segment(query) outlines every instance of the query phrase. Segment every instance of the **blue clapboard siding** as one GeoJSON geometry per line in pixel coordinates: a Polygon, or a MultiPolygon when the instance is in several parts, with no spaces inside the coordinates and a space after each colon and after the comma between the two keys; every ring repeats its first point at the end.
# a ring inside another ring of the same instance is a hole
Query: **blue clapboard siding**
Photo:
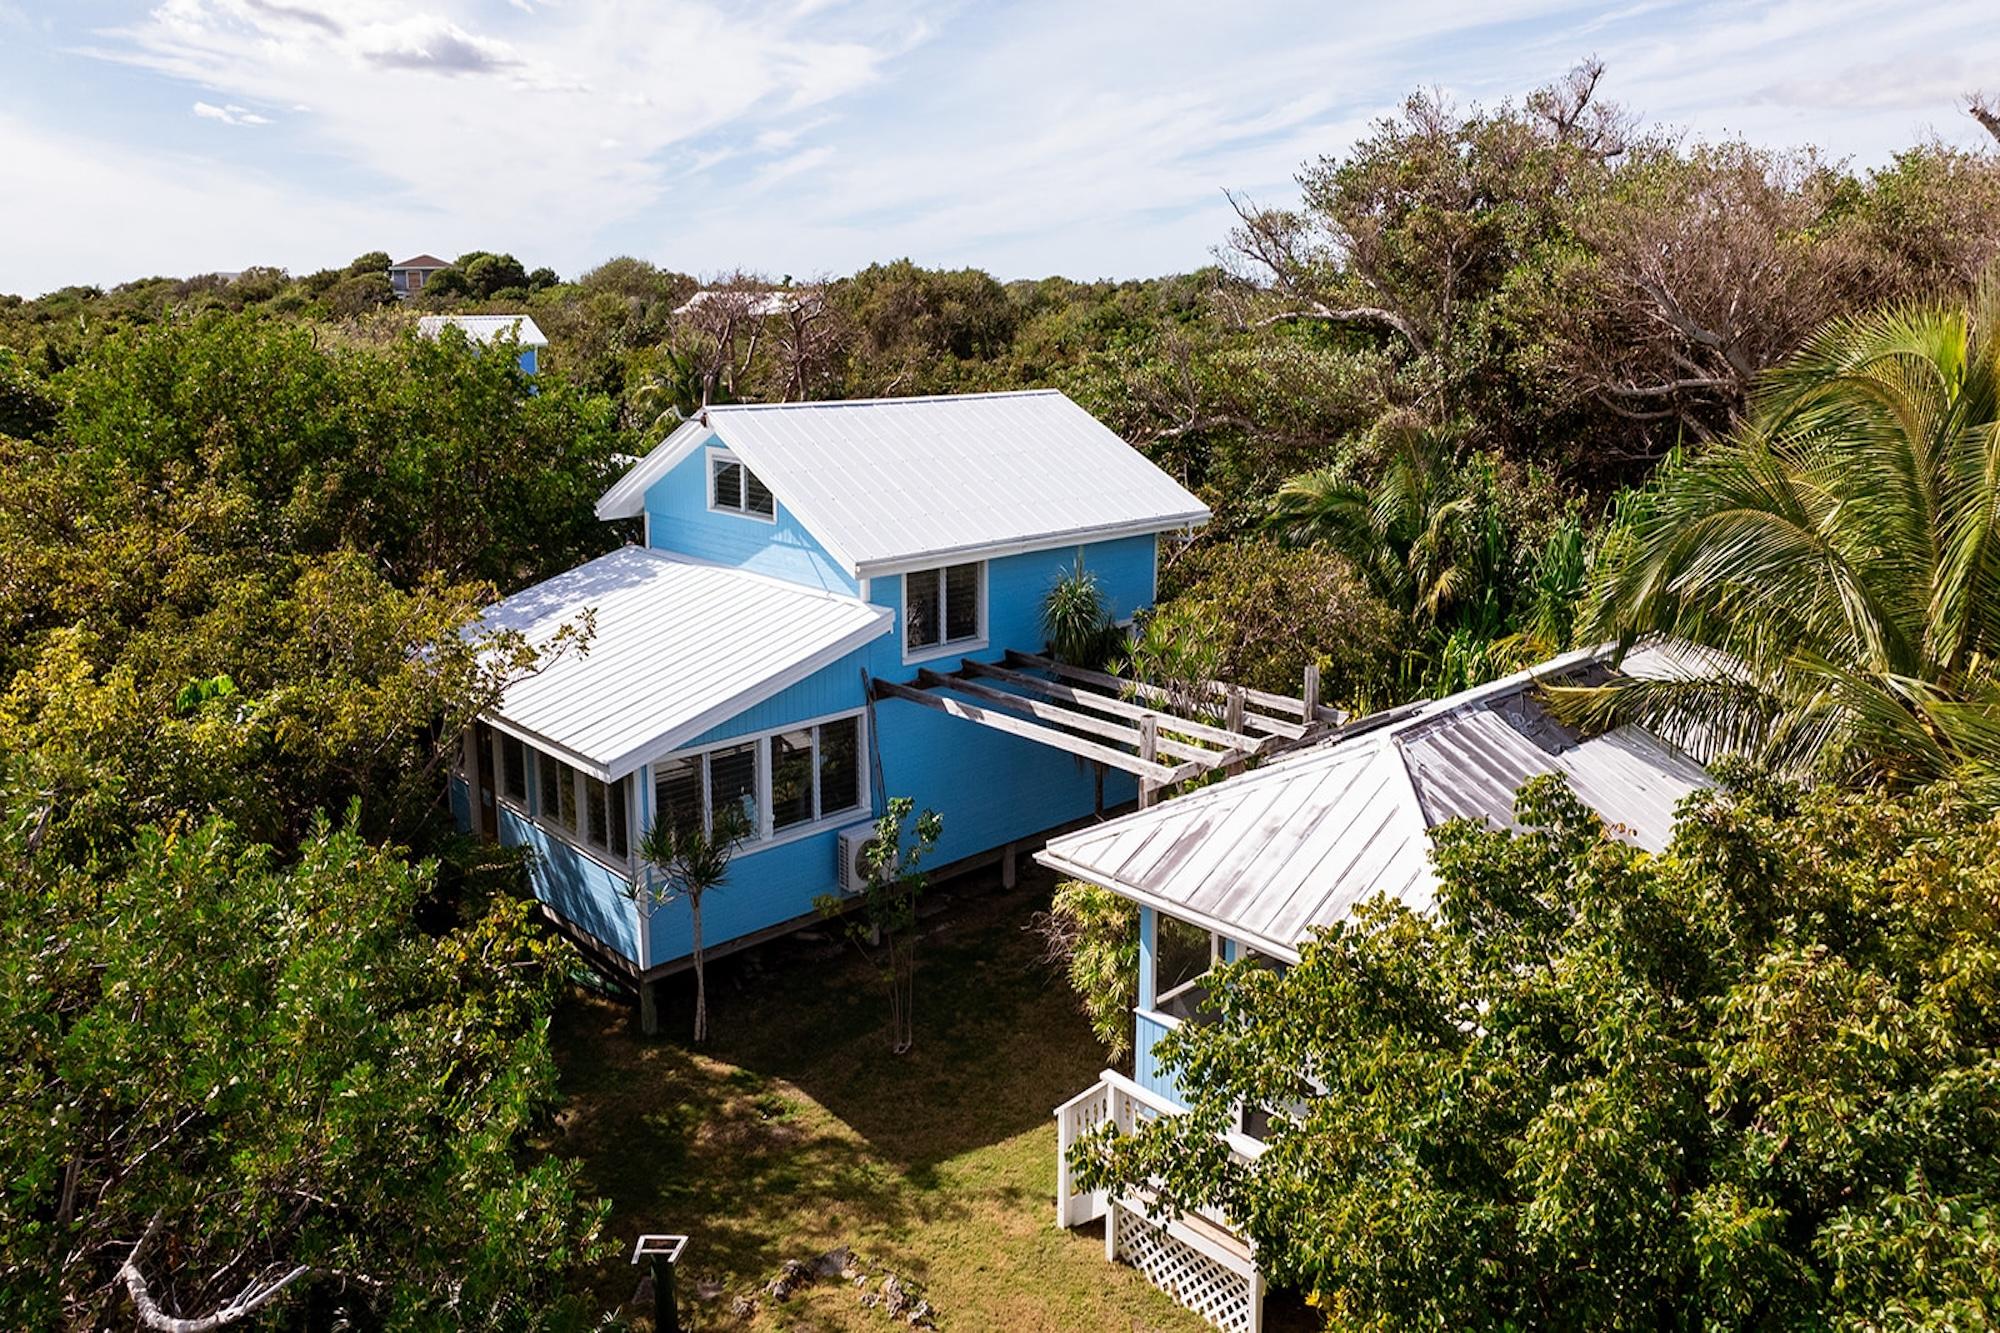
{"type": "Polygon", "coordinates": [[[518,812],[503,804],[499,813],[500,841],[507,846],[525,846],[536,852],[531,875],[536,895],[568,920],[623,957],[636,960],[638,956],[637,911],[624,876],[551,835],[518,812]]]}
{"type": "Polygon", "coordinates": [[[832,714],[860,709],[867,703],[863,680],[869,649],[859,649],[703,734],[684,748],[697,749],[736,736],[760,733],[832,714]]]}
{"type": "Polygon", "coordinates": [[[777,505],[776,522],[730,513],[712,512],[708,507],[709,448],[704,444],[651,486],[645,498],[650,543],[653,547],[851,595],[858,593],[858,586],[781,502],[777,505]]]}
{"type": "MultiPolygon", "coordinates": [[[[703,939],[707,948],[813,913],[815,897],[835,891],[838,826],[765,848],[744,848],[734,857],[724,882],[703,896],[703,939]]],[[[661,965],[685,958],[691,953],[691,912],[685,901],[674,901],[655,909],[649,925],[652,965],[661,965]]],[[[868,815],[859,812],[852,823],[867,823],[868,815]]]]}

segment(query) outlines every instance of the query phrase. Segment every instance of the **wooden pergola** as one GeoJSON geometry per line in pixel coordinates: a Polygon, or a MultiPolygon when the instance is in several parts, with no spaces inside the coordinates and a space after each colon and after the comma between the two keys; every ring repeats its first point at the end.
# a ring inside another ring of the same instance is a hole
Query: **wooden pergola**
{"type": "Polygon", "coordinates": [[[875,699],[902,699],[963,720],[1064,750],[1105,767],[1132,773],[1139,781],[1139,805],[1146,808],[1171,786],[1215,769],[1239,770],[1250,761],[1320,739],[1346,719],[1342,712],[1319,704],[1317,667],[1306,668],[1302,696],[1292,697],[1219,681],[1203,681],[1197,690],[1182,692],[1011,650],[1000,665],[966,658],[950,673],[921,668],[914,685],[877,680],[871,684],[875,699]]]}

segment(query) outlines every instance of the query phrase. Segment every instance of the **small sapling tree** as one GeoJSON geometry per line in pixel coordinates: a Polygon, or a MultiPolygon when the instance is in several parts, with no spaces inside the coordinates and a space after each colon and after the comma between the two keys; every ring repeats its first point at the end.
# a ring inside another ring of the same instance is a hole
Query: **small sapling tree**
{"type": "Polygon", "coordinates": [[[914,961],[918,899],[928,882],[920,867],[933,850],[942,832],[942,816],[929,808],[916,816],[913,830],[908,829],[915,803],[908,797],[890,798],[885,814],[876,822],[876,834],[862,852],[865,881],[857,905],[838,895],[820,895],[814,902],[823,916],[841,916],[846,935],[883,976],[889,989],[892,1050],[900,1056],[913,1047],[914,961]]]}
{"type": "Polygon", "coordinates": [[[702,921],[702,906],[705,895],[724,881],[734,850],[750,832],[747,816],[738,805],[728,804],[717,807],[707,829],[696,823],[655,820],[639,843],[639,854],[654,867],[642,884],[634,887],[642,909],[649,914],[675,901],[684,900],[689,904],[691,923],[691,947],[696,985],[693,1041],[703,1043],[708,1037],[702,921]]]}

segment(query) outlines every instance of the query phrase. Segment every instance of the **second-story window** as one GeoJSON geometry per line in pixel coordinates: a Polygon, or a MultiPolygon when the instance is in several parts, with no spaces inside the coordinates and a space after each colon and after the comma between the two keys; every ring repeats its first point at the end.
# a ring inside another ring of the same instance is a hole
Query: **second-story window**
{"type": "Polygon", "coordinates": [[[914,651],[983,639],[983,561],[910,572],[904,575],[907,651],[914,651]]]}
{"type": "Polygon", "coordinates": [[[716,451],[710,455],[710,469],[711,509],[765,519],[775,519],[775,499],[769,490],[756,475],[730,454],[716,451]]]}

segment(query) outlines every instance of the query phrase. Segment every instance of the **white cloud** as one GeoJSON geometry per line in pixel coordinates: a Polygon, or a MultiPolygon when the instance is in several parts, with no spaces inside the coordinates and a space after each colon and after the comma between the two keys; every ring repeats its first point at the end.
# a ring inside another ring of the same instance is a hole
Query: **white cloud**
{"type": "MultiPolygon", "coordinates": [[[[1813,142],[1871,164],[1935,126],[1966,144],[1984,141],[1949,98],[2000,61],[2000,36],[1947,7],[1872,0],[1633,0],[1617,10],[1578,0],[1399,0],[1394,6],[1302,6],[1283,0],[1233,0],[1227,10],[1192,0],[1024,0],[1010,7],[922,0],[595,0],[588,4],[422,0],[157,0],[141,18],[87,40],[100,80],[184,89],[202,119],[267,128],[254,142],[273,159],[220,160],[212,134],[147,125],[164,143],[89,141],[59,111],[25,98],[10,105],[19,134],[136,173],[132,187],[105,194],[105,216],[78,215],[54,182],[16,169],[19,198],[0,201],[0,289],[138,270],[124,215],[136,208],[224,268],[261,258],[307,268],[371,248],[444,252],[495,245],[570,273],[624,249],[682,268],[826,272],[898,255],[1022,274],[1131,275],[1198,266],[1229,231],[1225,186],[1281,203],[1301,162],[1344,150],[1418,86],[1489,102],[1519,96],[1592,52],[1608,61],[1606,92],[1644,115],[1711,136],[1738,132],[1771,143],[1813,142]]],[[[146,263],[186,271],[194,259],[146,263]]],[[[0,69],[0,118],[11,109],[0,69]]]]}
{"type": "Polygon", "coordinates": [[[197,99],[191,107],[196,117],[220,121],[225,124],[241,126],[257,126],[268,125],[273,122],[266,117],[234,104],[219,106],[197,99]]]}
{"type": "Polygon", "coordinates": [[[632,0],[514,12],[477,8],[468,0],[431,0],[417,9],[393,0],[165,0],[137,23],[99,34],[87,54],[180,80],[250,104],[311,105],[314,117],[289,126],[301,149],[377,178],[379,200],[407,211],[427,209],[450,218],[449,234],[426,245],[501,245],[575,264],[589,260],[592,238],[607,226],[640,215],[671,190],[673,161],[719,130],[847,95],[874,82],[909,38],[910,26],[878,6],[806,19],[780,9],[632,0]],[[619,151],[577,151],[611,142],[619,151]]]}

